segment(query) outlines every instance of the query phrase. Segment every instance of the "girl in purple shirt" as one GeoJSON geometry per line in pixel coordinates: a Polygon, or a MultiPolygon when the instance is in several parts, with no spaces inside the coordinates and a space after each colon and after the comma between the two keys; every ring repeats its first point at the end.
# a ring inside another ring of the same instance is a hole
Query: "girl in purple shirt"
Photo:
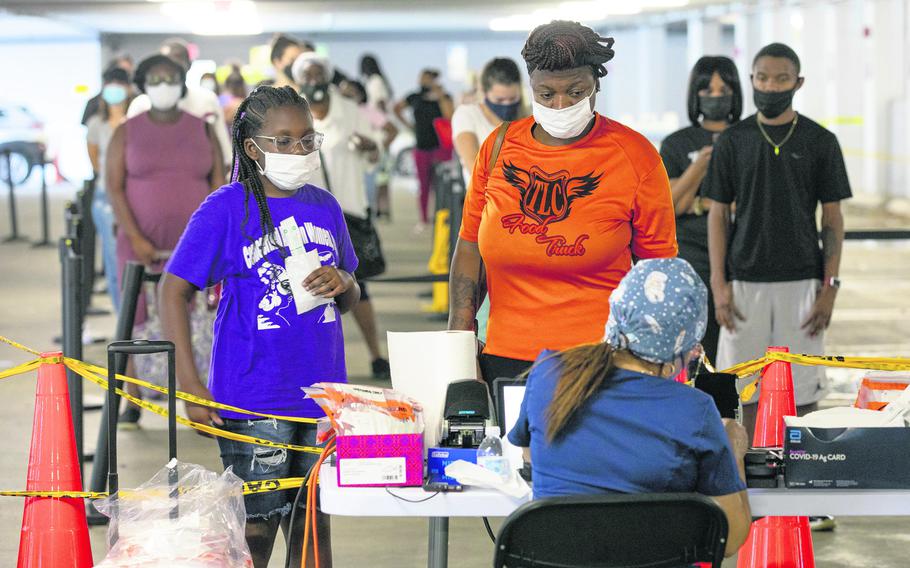
{"type": "MultiPolygon", "coordinates": [[[[176,344],[178,381],[184,391],[218,402],[258,412],[297,417],[318,417],[323,414],[313,402],[305,399],[301,388],[322,381],[346,381],[341,315],[357,303],[361,292],[353,274],[358,264],[340,207],[330,193],[307,182],[319,168],[318,150],[323,136],[315,131],[308,103],[291,88],[259,87],[239,106],[232,129],[233,163],[232,183],[212,193],[194,214],[167,267],[161,290],[161,316],[166,337],[176,344]],[[214,340],[208,389],[200,382],[192,357],[186,302],[194,291],[221,281],[223,289],[214,328],[214,340]],[[334,301],[297,314],[286,259],[301,248],[308,253],[316,252],[322,266],[303,279],[302,286],[313,295],[334,301]],[[296,225],[299,238],[285,243],[287,225],[296,225]]],[[[244,497],[247,513],[246,536],[256,568],[267,566],[279,525],[299,566],[305,515],[300,511],[292,528],[288,521],[296,492],[282,491],[244,497]]],[[[218,439],[223,464],[246,481],[305,476],[316,460],[316,455],[218,439]]],[[[186,408],[189,419],[239,433],[283,443],[315,446],[315,425],[268,419],[230,412],[223,412],[187,403],[186,408]]],[[[316,528],[320,542],[320,565],[331,566],[328,519],[320,513],[316,528]]]]}

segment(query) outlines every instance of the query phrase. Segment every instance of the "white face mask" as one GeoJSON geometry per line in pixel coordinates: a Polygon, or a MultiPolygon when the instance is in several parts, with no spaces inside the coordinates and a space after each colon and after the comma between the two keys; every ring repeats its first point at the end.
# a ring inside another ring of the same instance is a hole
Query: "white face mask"
{"type": "Polygon", "coordinates": [[[571,106],[561,109],[552,109],[532,100],[532,110],[535,121],[551,136],[561,139],[569,139],[579,136],[584,130],[593,115],[590,101],[594,94],[593,90],[591,95],[571,106]]]}
{"type": "Polygon", "coordinates": [[[204,79],[200,82],[200,86],[203,88],[213,92],[217,91],[217,82],[213,79],[208,78],[204,79]]]}
{"type": "Polygon", "coordinates": [[[182,98],[183,92],[183,85],[172,85],[163,83],[158,85],[150,86],[146,88],[146,93],[149,98],[152,107],[157,110],[169,110],[175,107],[178,101],[182,98]]]}
{"type": "Polygon", "coordinates": [[[263,151],[254,140],[254,145],[262,152],[265,158],[265,168],[260,167],[257,161],[257,167],[261,174],[265,175],[272,183],[277,188],[284,191],[295,191],[309,182],[315,173],[319,171],[320,167],[319,152],[315,151],[305,155],[276,153],[263,151]]]}

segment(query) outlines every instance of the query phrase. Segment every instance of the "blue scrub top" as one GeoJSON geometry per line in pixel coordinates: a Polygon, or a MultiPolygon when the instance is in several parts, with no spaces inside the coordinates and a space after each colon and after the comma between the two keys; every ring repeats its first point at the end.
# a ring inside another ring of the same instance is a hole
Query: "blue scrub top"
{"type": "Polygon", "coordinates": [[[726,495],[745,490],[719,414],[710,396],[691,387],[669,380],[617,368],[603,383],[603,387],[580,408],[559,437],[551,444],[546,439],[546,414],[561,372],[559,358],[545,350],[529,375],[519,418],[507,439],[514,445],[531,448],[534,496],[538,498],[574,494],[695,492],[710,496],[726,495]]]}

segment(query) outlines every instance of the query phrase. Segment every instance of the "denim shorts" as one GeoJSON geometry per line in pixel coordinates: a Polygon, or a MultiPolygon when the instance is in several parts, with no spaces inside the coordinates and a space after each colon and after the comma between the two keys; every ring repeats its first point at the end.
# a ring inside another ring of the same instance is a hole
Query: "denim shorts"
{"type": "MultiPolygon", "coordinates": [[[[222,438],[218,438],[222,461],[225,468],[233,465],[233,472],[246,482],[289,477],[304,477],[320,457],[315,454],[257,445],[222,438]]],[[[316,446],[316,425],[268,419],[244,420],[224,419],[223,429],[236,433],[282,443],[309,446],[316,446]]],[[[247,518],[268,518],[276,514],[285,515],[290,512],[298,490],[292,489],[244,496],[247,518]]],[[[306,494],[305,489],[299,503],[300,509],[306,506],[306,494]]]]}

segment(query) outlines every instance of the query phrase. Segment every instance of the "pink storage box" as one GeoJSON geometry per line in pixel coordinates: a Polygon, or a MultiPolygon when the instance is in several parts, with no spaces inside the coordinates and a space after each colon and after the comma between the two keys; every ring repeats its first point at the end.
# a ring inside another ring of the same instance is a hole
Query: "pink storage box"
{"type": "Polygon", "coordinates": [[[336,438],[337,474],[339,487],[410,486],[421,486],[423,481],[423,434],[391,434],[390,435],[344,436],[336,438]]]}

